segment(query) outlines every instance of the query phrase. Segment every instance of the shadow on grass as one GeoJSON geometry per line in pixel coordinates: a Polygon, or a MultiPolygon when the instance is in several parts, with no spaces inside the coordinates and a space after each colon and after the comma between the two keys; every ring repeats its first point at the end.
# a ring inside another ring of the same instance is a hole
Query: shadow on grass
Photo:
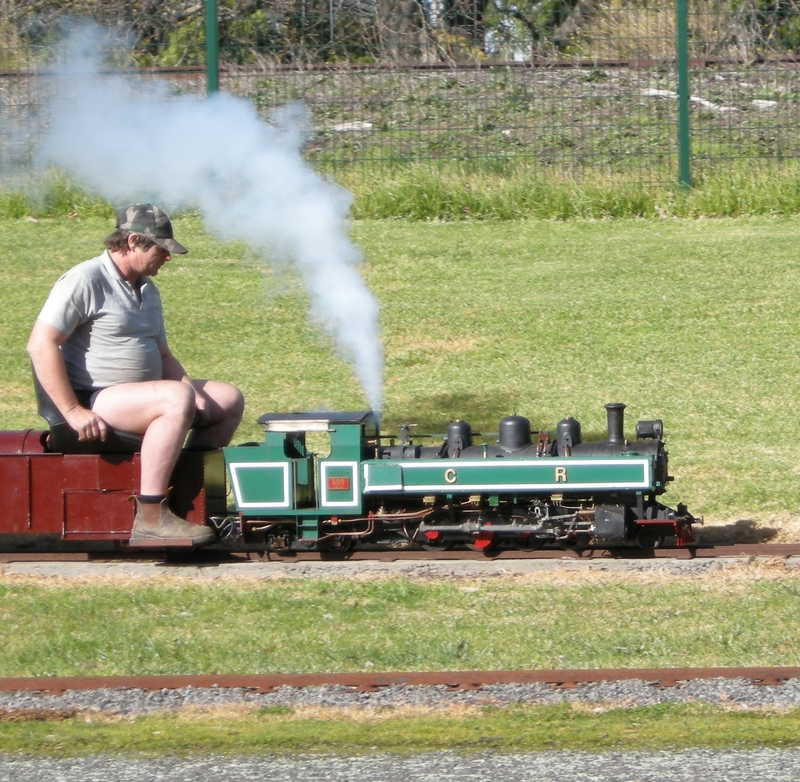
{"type": "MultiPolygon", "coordinates": [[[[384,428],[389,429],[400,423],[411,423],[416,426],[411,436],[444,435],[451,420],[459,419],[470,422],[474,432],[486,435],[497,434],[499,421],[508,415],[521,415],[530,419],[532,432],[549,431],[554,440],[558,421],[536,418],[536,410],[520,409],[518,402],[512,392],[498,392],[490,395],[474,393],[444,394],[413,398],[403,405],[406,411],[414,411],[413,414],[391,412],[384,423],[384,428]]],[[[602,442],[608,438],[608,429],[602,426],[582,430],[581,437],[583,442],[602,442]]]]}
{"type": "MultiPolygon", "coordinates": [[[[443,394],[412,398],[403,404],[404,411],[399,412],[392,411],[387,419],[390,425],[399,422],[416,424],[419,432],[444,432],[451,421],[457,419],[466,420],[476,429],[486,433],[496,432],[499,421],[506,416],[521,415],[530,419],[532,431],[550,431],[554,437],[558,420],[554,418],[538,418],[536,410],[529,407],[520,407],[519,400],[513,392],[500,391],[490,394],[471,393],[443,394]],[[415,411],[409,414],[405,411],[415,411]]],[[[608,436],[607,428],[602,425],[582,430],[582,441],[587,442],[597,442],[605,440],[608,436]]],[[[565,418],[571,413],[564,413],[565,418]]]]}
{"type": "Polygon", "coordinates": [[[765,543],[777,537],[779,530],[771,527],[759,527],[755,521],[747,519],[742,519],[730,524],[715,525],[701,528],[695,528],[694,533],[698,543],[710,544],[765,543]]]}
{"type": "MultiPolygon", "coordinates": [[[[449,423],[456,419],[468,421],[475,430],[488,433],[497,431],[497,425],[500,419],[517,412],[518,402],[511,393],[500,392],[488,395],[477,393],[442,394],[410,399],[404,406],[405,410],[414,413],[400,413],[406,417],[403,421],[416,424],[416,434],[440,434],[445,432],[449,423]]],[[[391,423],[400,422],[400,417],[396,414],[392,414],[391,423]]],[[[534,430],[538,429],[539,423],[532,419],[531,424],[534,430]]]]}

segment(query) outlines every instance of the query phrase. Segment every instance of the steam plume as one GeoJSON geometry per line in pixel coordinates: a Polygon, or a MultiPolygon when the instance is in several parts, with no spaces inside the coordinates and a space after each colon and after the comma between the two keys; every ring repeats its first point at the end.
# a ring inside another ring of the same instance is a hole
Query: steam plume
{"type": "Polygon", "coordinates": [[[170,95],[164,85],[101,72],[101,54],[110,44],[96,26],[75,30],[67,40],[62,64],[57,68],[48,128],[38,150],[39,163],[57,165],[119,206],[148,199],[167,209],[190,206],[198,209],[208,230],[223,240],[244,240],[264,261],[291,261],[304,281],[314,318],[332,335],[344,357],[352,362],[371,409],[381,410],[382,350],[378,325],[378,307],[357,270],[360,254],[348,237],[346,220],[351,200],[348,192],[318,177],[299,153],[307,121],[302,107],[286,107],[273,117],[274,126],[261,119],[251,102],[220,92],[208,98],[170,95]]]}

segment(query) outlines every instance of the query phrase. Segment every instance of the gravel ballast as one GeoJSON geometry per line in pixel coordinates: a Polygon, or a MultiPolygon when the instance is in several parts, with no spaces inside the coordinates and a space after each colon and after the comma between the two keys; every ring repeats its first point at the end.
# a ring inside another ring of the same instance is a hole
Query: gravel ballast
{"type": "Polygon", "coordinates": [[[411,708],[432,709],[462,706],[577,703],[596,704],[598,709],[633,707],[678,702],[699,702],[744,709],[792,708],[800,705],[800,679],[793,679],[778,685],[755,685],[744,679],[713,678],[687,681],[670,687],[660,687],[641,680],[581,684],[573,688],[563,689],[542,683],[490,685],[474,690],[453,690],[443,686],[390,686],[375,692],[362,692],[340,686],[281,687],[270,693],[256,693],[243,688],[186,688],[151,691],[132,689],[73,690],[57,695],[27,691],[0,693],[0,710],[7,712],[32,709],[67,710],[90,714],[133,715],[175,711],[185,708],[208,708],[237,705],[258,708],[274,706],[362,709],[411,708]]]}
{"type": "Polygon", "coordinates": [[[162,780],[173,782],[197,782],[201,780],[219,780],[225,782],[263,782],[268,779],[286,782],[460,782],[662,782],[752,782],[757,779],[775,782],[796,782],[800,765],[800,750],[713,751],[709,750],[684,750],[672,752],[628,752],[586,753],[558,752],[461,755],[453,752],[426,753],[403,757],[381,754],[352,757],[339,756],[238,758],[226,757],[138,759],[93,756],[87,758],[65,759],[0,757],[0,779],[33,782],[135,782],[162,780]]]}

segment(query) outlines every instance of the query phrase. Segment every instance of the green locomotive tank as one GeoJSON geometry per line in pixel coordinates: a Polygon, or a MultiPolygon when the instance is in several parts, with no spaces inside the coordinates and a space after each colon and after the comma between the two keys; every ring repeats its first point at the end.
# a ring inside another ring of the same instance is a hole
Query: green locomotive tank
{"type": "Polygon", "coordinates": [[[237,515],[213,519],[222,538],[279,551],[328,550],[347,552],[355,546],[399,548],[421,546],[438,550],[461,544],[488,552],[499,548],[532,549],[547,545],[576,549],[637,547],[651,550],[667,541],[673,545],[693,548],[691,526],[697,521],[681,504],[674,510],[658,502],[670,479],[661,421],[639,421],[634,440],[624,437],[623,404],[607,404],[608,437],[602,442],[582,443],[579,423],[571,418],[560,421],[553,441],[548,432],[531,432],[529,419],[515,415],[502,419],[496,436],[483,437],[479,443],[468,422],[453,420],[440,444],[422,446],[414,441],[406,424],[396,436],[381,435],[379,415],[373,412],[266,414],[259,419],[265,430],[264,442],[223,449],[237,515]],[[322,437],[327,447],[314,451],[309,440],[322,437]]]}

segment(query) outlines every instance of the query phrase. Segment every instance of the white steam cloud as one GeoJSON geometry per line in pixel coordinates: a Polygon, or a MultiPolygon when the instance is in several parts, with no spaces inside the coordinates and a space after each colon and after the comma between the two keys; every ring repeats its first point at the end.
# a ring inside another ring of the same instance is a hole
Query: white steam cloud
{"type": "Polygon", "coordinates": [[[380,411],[383,362],[377,304],[357,270],[361,255],[346,233],[350,193],[318,177],[299,154],[307,121],[303,107],[286,107],[273,117],[275,127],[262,119],[250,102],[221,92],[206,98],[170,95],[162,84],[102,72],[102,53],[110,44],[94,26],[74,31],[67,41],[63,62],[56,70],[48,127],[38,149],[38,163],[57,165],[119,206],[147,199],[167,209],[190,206],[199,210],[207,230],[222,239],[245,241],[264,261],[289,261],[297,268],[309,297],[313,316],[335,340],[344,357],[351,362],[371,408],[380,411]]]}

